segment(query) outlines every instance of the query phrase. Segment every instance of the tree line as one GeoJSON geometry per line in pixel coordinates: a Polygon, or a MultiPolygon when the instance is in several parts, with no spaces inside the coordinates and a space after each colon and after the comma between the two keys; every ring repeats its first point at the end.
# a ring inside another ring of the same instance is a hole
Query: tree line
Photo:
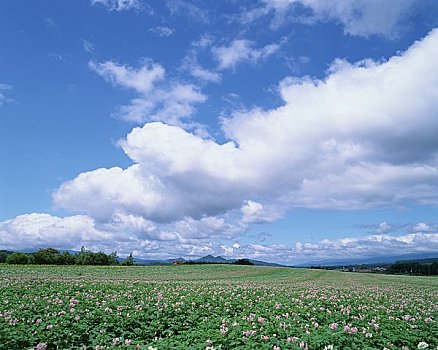
{"type": "Polygon", "coordinates": [[[203,261],[191,260],[185,261],[182,263],[189,265],[196,265],[213,264],[218,265],[216,264],[233,265],[253,265],[255,264],[248,259],[244,258],[245,259],[238,259],[234,261],[216,261],[218,262],[212,261],[203,261]]]}
{"type": "Polygon", "coordinates": [[[103,252],[92,252],[82,247],[80,252],[77,254],[72,254],[67,251],[62,252],[53,248],[49,248],[41,249],[36,252],[28,253],[5,251],[0,251],[0,263],[15,264],[27,264],[50,265],[98,265],[102,266],[119,265],[130,266],[134,265],[134,260],[131,253],[128,258],[119,263],[117,252],[106,254],[103,252]]]}
{"type": "Polygon", "coordinates": [[[399,274],[422,275],[438,275],[438,261],[430,263],[422,263],[414,261],[402,261],[392,264],[388,269],[388,273],[399,274]]]}

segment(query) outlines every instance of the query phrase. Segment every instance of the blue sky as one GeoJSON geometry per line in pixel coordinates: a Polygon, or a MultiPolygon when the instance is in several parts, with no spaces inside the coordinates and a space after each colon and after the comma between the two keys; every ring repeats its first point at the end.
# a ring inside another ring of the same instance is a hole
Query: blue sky
{"type": "Polygon", "coordinates": [[[318,260],[438,252],[438,71],[435,66],[438,55],[438,4],[434,1],[397,0],[371,1],[263,0],[259,1],[113,0],[31,2],[0,0],[0,249],[34,249],[50,246],[62,249],[86,248],[147,258],[194,257],[210,254],[232,257],[248,257],[291,264],[318,260]]]}

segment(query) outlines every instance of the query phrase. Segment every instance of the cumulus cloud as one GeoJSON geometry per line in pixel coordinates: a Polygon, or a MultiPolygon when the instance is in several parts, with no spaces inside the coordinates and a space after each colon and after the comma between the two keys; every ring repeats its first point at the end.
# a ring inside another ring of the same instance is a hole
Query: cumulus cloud
{"type": "MultiPolygon", "coordinates": [[[[223,120],[223,130],[229,142],[220,144],[211,139],[204,139],[178,127],[157,123],[149,123],[140,128],[135,128],[120,144],[123,150],[135,164],[126,169],[116,168],[96,170],[82,174],[61,186],[54,194],[55,203],[60,207],[86,213],[101,220],[108,219],[115,212],[132,213],[155,222],[174,222],[187,217],[198,220],[205,216],[216,216],[241,209],[242,222],[269,221],[281,212],[295,207],[341,209],[345,210],[423,204],[437,204],[438,192],[438,75],[434,58],[438,56],[438,30],[434,30],[424,39],[415,43],[407,51],[382,62],[367,60],[355,63],[337,60],[331,66],[324,80],[305,78],[286,78],[279,84],[279,92],[284,101],[282,106],[269,110],[255,109],[236,113],[223,120]],[[270,213],[266,213],[266,208],[276,208],[270,213]]],[[[110,73],[110,79],[148,94],[153,84],[150,77],[154,68],[150,67],[141,72],[122,68],[123,74],[110,73]],[[136,80],[131,75],[144,74],[146,78],[136,80]]]]}
{"type": "Polygon", "coordinates": [[[171,221],[180,219],[186,216],[197,218],[219,214],[240,204],[240,199],[247,186],[239,184],[244,179],[251,181],[253,175],[245,168],[239,169],[236,165],[236,157],[240,158],[241,154],[233,143],[220,145],[211,140],[204,140],[180,128],[159,123],[148,123],[142,128],[135,128],[121,144],[124,151],[136,164],[126,169],[117,168],[101,169],[81,174],[73,180],[65,183],[54,193],[55,205],[80,211],[84,210],[93,217],[108,218],[116,211],[132,212],[155,221],[171,221]],[[93,192],[93,202],[89,199],[93,192]]]}
{"type": "Polygon", "coordinates": [[[62,217],[39,213],[33,213],[0,222],[0,249],[20,250],[24,248],[35,250],[48,247],[77,250],[82,246],[94,251],[117,252],[123,257],[132,252],[136,258],[163,259],[181,257],[188,259],[194,259],[208,254],[221,255],[231,258],[247,258],[291,264],[315,261],[383,257],[405,254],[420,253],[435,253],[438,248],[438,233],[425,228],[423,222],[412,226],[416,232],[399,235],[379,234],[357,237],[344,238],[333,240],[325,239],[316,243],[298,242],[293,246],[282,244],[240,244],[235,242],[234,227],[221,218],[207,217],[197,220],[186,218],[166,227],[159,227],[146,219],[130,214],[115,213],[109,222],[101,223],[87,216],[81,215],[62,217]],[[226,241],[220,231],[230,233],[226,241]]]}
{"type": "Polygon", "coordinates": [[[275,221],[281,217],[282,215],[281,211],[276,210],[273,208],[267,208],[262,204],[252,200],[248,200],[241,208],[242,216],[242,223],[267,223],[275,221]]]}
{"type": "Polygon", "coordinates": [[[78,250],[83,246],[93,251],[118,252],[123,256],[133,252],[136,257],[153,258],[174,258],[178,256],[196,257],[220,250],[220,245],[212,243],[211,239],[224,236],[220,232],[229,232],[229,237],[233,236],[232,227],[219,218],[205,217],[200,220],[196,220],[188,218],[180,220],[172,225],[159,227],[153,223],[141,217],[130,214],[120,213],[115,213],[108,221],[103,223],[84,215],[79,215],[67,217],[59,217],[43,213],[34,213],[17,216],[16,218],[0,222],[0,249],[18,250],[23,249],[36,250],[42,248],[53,247],[57,249],[65,249],[78,250]]]}
{"type": "Polygon", "coordinates": [[[183,119],[187,119],[194,113],[195,109],[194,105],[205,101],[207,97],[199,91],[198,87],[192,84],[187,84],[176,82],[170,82],[164,81],[165,71],[162,66],[146,59],[144,63],[139,69],[109,61],[100,63],[90,62],[89,67],[113,85],[134,90],[139,96],[133,99],[129,105],[121,106],[117,112],[117,116],[125,120],[141,123],[147,121],[163,121],[169,124],[184,126],[183,119]]]}
{"type": "Polygon", "coordinates": [[[24,247],[31,249],[42,248],[53,246],[63,248],[80,248],[81,243],[89,245],[99,244],[104,241],[114,239],[116,235],[109,232],[96,229],[94,220],[86,216],[80,215],[63,218],[58,217],[47,214],[34,213],[17,216],[13,219],[0,222],[0,227],[1,245],[3,249],[21,249],[24,247]]]}
{"type": "Polygon", "coordinates": [[[141,5],[141,4],[139,0],[91,0],[91,4],[94,5],[100,5],[105,7],[110,11],[122,11],[132,9],[139,9],[141,5]]]}
{"type": "Polygon", "coordinates": [[[342,25],[346,34],[367,37],[371,35],[378,35],[391,38],[397,37],[403,27],[403,22],[411,16],[414,5],[419,3],[419,1],[413,0],[389,0],[385,1],[373,0],[361,0],[355,1],[341,0],[329,1],[307,0],[264,0],[265,6],[261,8],[254,9],[245,15],[248,22],[274,11],[275,15],[273,23],[276,27],[288,19],[312,24],[318,21],[332,21],[342,25]],[[303,11],[303,8],[311,12],[303,11]]]}
{"type": "Polygon", "coordinates": [[[335,260],[357,258],[385,257],[405,254],[420,253],[435,253],[438,248],[438,233],[412,233],[398,236],[385,234],[377,234],[368,236],[348,238],[333,240],[326,239],[316,243],[307,243],[297,242],[294,251],[294,255],[302,261],[335,260]]]}
{"type": "Polygon", "coordinates": [[[280,44],[273,43],[258,49],[252,47],[255,45],[252,41],[243,39],[236,39],[231,42],[229,46],[216,46],[212,48],[213,55],[219,64],[218,69],[221,70],[235,67],[239,63],[247,61],[255,63],[277,52],[280,48],[280,44]]]}

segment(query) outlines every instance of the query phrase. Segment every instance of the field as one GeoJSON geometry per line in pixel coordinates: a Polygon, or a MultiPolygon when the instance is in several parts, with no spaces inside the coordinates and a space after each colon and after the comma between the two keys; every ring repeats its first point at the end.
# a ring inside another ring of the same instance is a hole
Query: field
{"type": "Polygon", "coordinates": [[[245,266],[210,265],[138,267],[12,266],[0,264],[0,349],[253,349],[438,349],[438,279],[433,277],[415,277],[346,273],[331,271],[245,266]]]}

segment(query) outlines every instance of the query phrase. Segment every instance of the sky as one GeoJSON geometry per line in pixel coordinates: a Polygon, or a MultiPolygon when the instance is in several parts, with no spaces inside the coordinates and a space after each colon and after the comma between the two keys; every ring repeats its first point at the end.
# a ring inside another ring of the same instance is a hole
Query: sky
{"type": "Polygon", "coordinates": [[[192,259],[209,254],[232,258],[250,258],[288,264],[318,261],[438,252],[438,2],[431,0],[319,0],[204,0],[116,0],[44,1],[0,0],[0,249],[31,250],[48,247],[77,250],[82,246],[92,250],[150,259],[184,258],[192,259]]]}

